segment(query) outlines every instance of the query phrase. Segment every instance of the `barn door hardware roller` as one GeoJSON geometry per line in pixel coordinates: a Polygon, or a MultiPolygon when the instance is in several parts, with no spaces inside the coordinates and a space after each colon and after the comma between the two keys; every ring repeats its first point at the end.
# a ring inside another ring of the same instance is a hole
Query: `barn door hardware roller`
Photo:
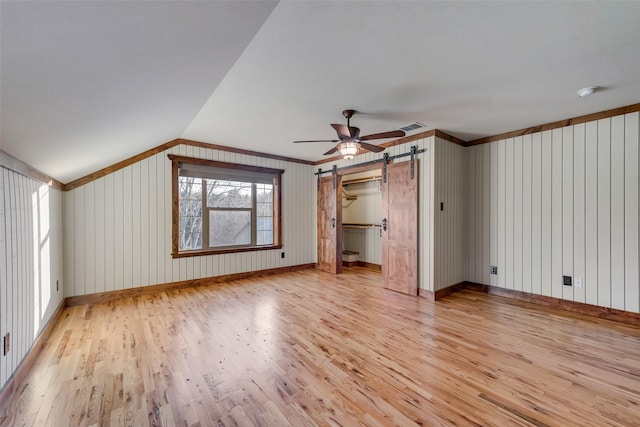
{"type": "Polygon", "coordinates": [[[337,183],[337,166],[335,165],[333,165],[332,172],[332,181],[333,189],[336,189],[337,183]]]}
{"type": "Polygon", "coordinates": [[[414,177],[414,159],[417,152],[417,147],[415,146],[411,146],[411,150],[410,166],[410,178],[413,179],[414,177]]]}
{"type": "Polygon", "coordinates": [[[388,153],[384,153],[383,162],[382,175],[382,179],[383,183],[386,183],[387,181],[387,165],[389,161],[389,157],[388,153]]]}
{"type": "MultiPolygon", "coordinates": [[[[338,168],[334,164],[332,169],[322,170],[320,167],[315,173],[318,177],[318,190],[320,185],[320,176],[327,173],[332,173],[334,177],[334,189],[337,184],[337,171],[352,169],[354,167],[372,165],[370,164],[383,163],[383,182],[386,182],[386,168],[388,163],[395,159],[402,158],[402,157],[411,156],[412,166],[416,155],[425,152],[427,149],[419,149],[415,146],[412,146],[410,151],[400,154],[389,156],[388,153],[384,153],[383,157],[379,159],[360,163],[338,168]]],[[[412,173],[411,177],[414,178],[413,166],[412,169],[412,173]]]]}

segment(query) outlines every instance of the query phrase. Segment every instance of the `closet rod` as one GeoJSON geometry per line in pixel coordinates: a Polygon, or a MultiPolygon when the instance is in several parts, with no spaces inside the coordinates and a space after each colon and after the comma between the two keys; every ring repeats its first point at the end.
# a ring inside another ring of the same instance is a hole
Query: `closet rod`
{"type": "Polygon", "coordinates": [[[382,176],[373,176],[371,177],[361,178],[349,180],[346,180],[342,182],[343,186],[353,184],[363,183],[370,182],[380,181],[382,180],[382,176]]]}

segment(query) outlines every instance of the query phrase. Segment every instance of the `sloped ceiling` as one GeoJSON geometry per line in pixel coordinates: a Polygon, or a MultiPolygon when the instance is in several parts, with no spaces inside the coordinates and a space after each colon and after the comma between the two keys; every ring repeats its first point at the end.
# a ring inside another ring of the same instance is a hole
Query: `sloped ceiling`
{"type": "Polygon", "coordinates": [[[258,1],[221,2],[137,1],[3,2],[1,21],[1,149],[63,182],[67,182],[180,136],[224,78],[271,13],[277,3],[258,1]]]}
{"type": "Polygon", "coordinates": [[[390,130],[417,121],[467,140],[640,102],[640,24],[640,2],[234,2],[49,2],[1,2],[1,149],[65,183],[178,137],[308,160],[319,160],[331,144],[291,144],[292,139],[334,139],[329,123],[344,123],[341,111],[350,107],[362,112],[351,120],[365,134],[390,130]],[[575,91],[589,85],[603,86],[603,90],[588,98],[579,98],[575,91]]]}

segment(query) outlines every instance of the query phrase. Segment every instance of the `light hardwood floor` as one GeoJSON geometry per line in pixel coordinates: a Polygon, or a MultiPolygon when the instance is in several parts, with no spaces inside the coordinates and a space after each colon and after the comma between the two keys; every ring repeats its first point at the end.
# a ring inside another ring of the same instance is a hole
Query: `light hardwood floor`
{"type": "Polygon", "coordinates": [[[282,426],[353,425],[558,425],[640,425],[640,328],[464,290],[435,303],[382,289],[379,274],[355,266],[338,276],[311,270],[257,278],[67,309],[33,368],[0,418],[0,425],[203,426],[266,425],[282,426]]]}

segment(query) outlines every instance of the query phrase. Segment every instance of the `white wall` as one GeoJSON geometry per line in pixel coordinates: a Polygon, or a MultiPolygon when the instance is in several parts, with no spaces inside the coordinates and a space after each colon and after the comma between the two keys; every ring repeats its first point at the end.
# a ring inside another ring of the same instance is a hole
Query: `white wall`
{"type": "Polygon", "coordinates": [[[469,214],[467,190],[468,172],[468,149],[436,136],[435,141],[434,187],[433,214],[434,222],[433,226],[434,246],[433,257],[434,290],[438,290],[466,281],[466,267],[468,263],[468,218],[469,214]]]}
{"type": "Polygon", "coordinates": [[[315,184],[312,166],[186,145],[180,145],[150,157],[64,194],[65,260],[65,297],[75,296],[215,276],[311,263],[316,261],[315,198],[315,184]],[[171,164],[166,154],[172,154],[281,169],[286,170],[282,177],[282,211],[283,249],[171,259],[171,164]],[[285,251],[285,259],[280,258],[281,251],[285,251]]]}
{"type": "Polygon", "coordinates": [[[515,290],[640,313],[639,228],[639,112],[628,114],[504,140],[469,148],[469,208],[475,214],[468,218],[470,255],[467,274],[468,280],[515,290]],[[562,286],[563,274],[583,278],[583,288],[562,286]],[[489,265],[498,265],[498,276],[488,276],[489,265]]]}
{"type": "Polygon", "coordinates": [[[62,199],[61,192],[33,179],[24,176],[0,166],[0,339],[9,331],[11,339],[11,350],[5,357],[0,350],[0,389],[6,385],[7,381],[15,371],[55,312],[63,297],[62,280],[62,199]],[[56,280],[60,281],[59,291],[56,290],[56,280]]]}

